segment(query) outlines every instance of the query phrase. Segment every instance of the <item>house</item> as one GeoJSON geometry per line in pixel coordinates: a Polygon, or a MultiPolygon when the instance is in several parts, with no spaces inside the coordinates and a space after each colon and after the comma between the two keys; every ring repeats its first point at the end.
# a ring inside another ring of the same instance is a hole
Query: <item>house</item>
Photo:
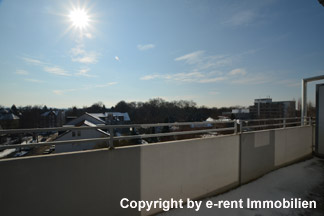
{"type": "MultiPolygon", "coordinates": [[[[73,119],[62,127],[77,127],[84,126],[91,127],[107,125],[114,124],[122,124],[126,122],[130,122],[130,119],[128,113],[111,112],[99,113],[87,113],[87,112],[77,118],[73,119]]],[[[89,130],[69,130],[59,135],[56,141],[61,141],[82,139],[99,138],[104,138],[110,136],[109,132],[101,129],[95,129],[89,130]]],[[[89,143],[79,144],[72,144],[56,145],[55,149],[55,153],[77,151],[93,149],[105,146],[107,146],[107,141],[97,142],[90,142],[89,143]]],[[[122,129],[114,130],[115,135],[121,134],[123,133],[122,129]]]]}
{"type": "MultiPolygon", "coordinates": [[[[55,141],[63,141],[72,140],[83,139],[98,138],[102,138],[109,137],[109,133],[104,131],[103,130],[94,128],[95,129],[83,130],[69,130],[58,136],[55,141]]],[[[99,148],[104,146],[108,146],[106,141],[98,142],[88,141],[90,142],[79,144],[70,144],[56,145],[55,148],[55,153],[78,151],[94,149],[99,148]]],[[[89,117],[86,115],[81,118],[77,118],[80,119],[72,126],[78,127],[82,126],[93,127],[97,126],[97,125],[91,122],[86,119],[83,118],[85,117],[89,117]]]]}
{"type": "Polygon", "coordinates": [[[74,126],[85,120],[95,125],[104,125],[106,124],[105,120],[104,120],[100,118],[96,115],[91,114],[86,112],[82,115],[74,119],[73,119],[64,125],[62,126],[74,126]]]}
{"type": "Polygon", "coordinates": [[[130,122],[130,118],[127,112],[126,113],[114,112],[106,112],[104,113],[88,113],[91,115],[97,118],[102,120],[107,124],[121,124],[128,123],[130,122]]]}
{"type": "Polygon", "coordinates": [[[10,109],[1,109],[0,112],[0,123],[4,130],[5,129],[14,129],[19,128],[20,118],[16,115],[12,113],[10,109]]]}
{"type": "Polygon", "coordinates": [[[61,127],[64,123],[64,112],[60,110],[52,110],[45,112],[42,114],[41,115],[41,126],[44,127],[61,127]]]}

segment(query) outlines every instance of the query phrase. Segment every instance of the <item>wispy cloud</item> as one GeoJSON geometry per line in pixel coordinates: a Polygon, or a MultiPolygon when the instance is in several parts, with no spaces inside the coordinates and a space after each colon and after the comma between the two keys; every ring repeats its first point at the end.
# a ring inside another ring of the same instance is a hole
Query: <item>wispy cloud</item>
{"type": "Polygon", "coordinates": [[[195,64],[201,62],[202,55],[203,55],[205,51],[200,51],[202,50],[198,51],[197,51],[187,54],[184,55],[176,58],[173,60],[178,61],[184,61],[189,64],[195,64]]]}
{"type": "Polygon", "coordinates": [[[43,83],[44,81],[43,80],[33,79],[29,78],[24,80],[28,82],[39,83],[43,83]]]}
{"type": "Polygon", "coordinates": [[[202,83],[213,83],[225,80],[228,78],[224,77],[214,77],[212,78],[202,79],[197,81],[197,82],[202,83]]]}
{"type": "Polygon", "coordinates": [[[248,76],[243,78],[241,77],[238,79],[232,80],[232,83],[235,84],[255,85],[259,84],[263,84],[273,82],[273,78],[270,77],[263,74],[252,74],[248,76]]]}
{"type": "Polygon", "coordinates": [[[69,92],[79,91],[83,91],[92,89],[97,88],[103,88],[112,86],[118,84],[117,82],[110,82],[108,83],[100,84],[84,86],[83,88],[73,89],[65,89],[53,90],[52,92],[57,95],[62,95],[69,92]]]}
{"type": "Polygon", "coordinates": [[[210,91],[209,94],[212,95],[219,95],[221,93],[217,91],[210,91]]]}
{"type": "Polygon", "coordinates": [[[21,75],[27,75],[30,73],[28,71],[24,70],[16,70],[16,72],[14,73],[21,75]]]}
{"type": "Polygon", "coordinates": [[[98,62],[98,58],[100,54],[97,52],[91,51],[89,52],[84,49],[82,44],[78,44],[78,45],[70,50],[71,56],[73,62],[77,62],[85,64],[94,64],[98,62]]]}
{"type": "Polygon", "coordinates": [[[43,68],[44,70],[45,71],[52,74],[63,76],[69,76],[72,75],[68,73],[68,72],[61,68],[56,66],[50,67],[51,66],[46,66],[43,68]]]}
{"type": "Polygon", "coordinates": [[[79,70],[75,75],[77,76],[92,77],[97,77],[97,76],[90,74],[89,75],[90,69],[88,68],[83,68],[79,70]]]}
{"type": "Polygon", "coordinates": [[[84,54],[72,57],[72,61],[75,62],[77,62],[87,64],[94,64],[98,62],[98,53],[94,52],[89,52],[91,53],[84,53],[84,54]]]}
{"type": "Polygon", "coordinates": [[[192,52],[176,58],[173,60],[178,61],[183,61],[184,63],[192,66],[194,71],[195,70],[202,71],[215,70],[226,67],[231,66],[233,62],[235,62],[241,56],[237,55],[236,56],[224,55],[207,55],[204,50],[200,50],[198,51],[192,52]]]}
{"type": "Polygon", "coordinates": [[[115,60],[118,61],[120,61],[120,58],[117,56],[115,56],[115,60]]]}
{"type": "Polygon", "coordinates": [[[101,88],[108,87],[114,85],[118,84],[116,83],[118,82],[108,82],[110,83],[102,84],[94,85],[93,88],[101,88]]]}
{"type": "MultiPolygon", "coordinates": [[[[67,71],[62,68],[58,66],[56,66],[46,62],[38,60],[38,59],[27,57],[22,57],[22,58],[26,63],[35,65],[36,66],[42,67],[45,72],[57,75],[64,76],[71,76],[71,74],[67,72],[67,71]]],[[[26,75],[28,74],[28,72],[23,70],[17,70],[16,72],[17,74],[26,75]]]]}
{"type": "Polygon", "coordinates": [[[143,51],[155,48],[155,45],[153,44],[149,44],[141,45],[143,44],[138,44],[137,47],[140,51],[143,51]]]}
{"type": "Polygon", "coordinates": [[[287,80],[280,80],[276,82],[277,84],[284,85],[290,87],[297,87],[301,86],[301,82],[297,80],[289,79],[285,79],[287,80]]]}
{"type": "Polygon", "coordinates": [[[229,70],[233,62],[243,54],[235,55],[237,56],[221,55],[206,55],[205,51],[200,50],[177,57],[173,60],[183,62],[191,67],[191,72],[168,74],[149,74],[141,77],[140,80],[150,80],[157,79],[170,80],[180,82],[205,83],[214,83],[231,79],[235,76],[239,76],[246,75],[245,69],[239,68],[229,70]],[[225,73],[224,71],[229,71],[225,73]]]}
{"type": "Polygon", "coordinates": [[[40,65],[44,65],[47,64],[37,59],[26,57],[22,57],[22,58],[25,62],[29,64],[40,65]]]}
{"type": "Polygon", "coordinates": [[[233,15],[233,16],[224,22],[224,24],[228,24],[234,26],[247,25],[251,23],[256,19],[257,19],[257,15],[255,11],[251,10],[243,10],[245,11],[240,11],[234,14],[233,15]]]}
{"type": "Polygon", "coordinates": [[[246,73],[245,69],[239,68],[235,69],[234,69],[229,72],[229,75],[233,76],[240,75],[244,75],[242,76],[246,75],[246,73]]]}
{"type": "Polygon", "coordinates": [[[65,89],[63,90],[53,90],[53,93],[57,95],[62,95],[68,92],[78,91],[76,90],[78,89],[65,89]]]}
{"type": "Polygon", "coordinates": [[[223,77],[211,77],[210,74],[206,74],[199,72],[191,72],[189,73],[183,73],[169,74],[165,74],[163,75],[159,74],[147,75],[140,78],[142,80],[147,80],[160,79],[174,81],[183,82],[202,83],[209,83],[218,82],[223,80],[227,78],[223,77]]]}
{"type": "Polygon", "coordinates": [[[161,77],[161,75],[155,74],[151,75],[146,75],[140,78],[142,80],[150,80],[157,79],[161,77]]]}

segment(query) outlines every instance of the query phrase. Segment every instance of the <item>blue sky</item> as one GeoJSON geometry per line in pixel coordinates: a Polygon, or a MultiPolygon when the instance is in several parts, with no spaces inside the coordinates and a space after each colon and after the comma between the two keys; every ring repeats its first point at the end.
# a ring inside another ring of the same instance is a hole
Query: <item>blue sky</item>
{"type": "MultiPolygon", "coordinates": [[[[151,98],[159,97],[168,100],[194,100],[198,105],[213,106],[251,105],[255,98],[271,96],[275,101],[296,99],[300,97],[300,79],[324,74],[324,7],[319,4],[317,0],[280,0],[177,0],[114,0],[73,1],[47,0],[1,0],[0,5],[0,92],[0,105],[6,106],[17,105],[46,105],[52,107],[67,108],[75,105],[80,107],[102,101],[108,108],[121,100],[129,101],[146,101],[151,98]],[[75,27],[69,16],[75,8],[85,11],[89,21],[86,27],[82,28],[75,27]]],[[[314,99],[314,85],[310,88],[309,98],[314,99]]]]}

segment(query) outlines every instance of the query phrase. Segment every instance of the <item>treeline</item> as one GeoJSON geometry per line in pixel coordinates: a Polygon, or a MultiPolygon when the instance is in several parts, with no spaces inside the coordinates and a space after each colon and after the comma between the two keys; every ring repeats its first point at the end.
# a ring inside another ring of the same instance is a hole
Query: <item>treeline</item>
{"type": "Polygon", "coordinates": [[[209,117],[216,118],[224,112],[230,111],[234,107],[222,108],[209,108],[202,106],[198,107],[196,103],[192,101],[183,100],[173,101],[167,101],[160,98],[155,98],[145,102],[130,102],[120,101],[115,106],[108,108],[101,102],[96,103],[88,107],[77,108],[76,106],[66,109],[49,108],[46,106],[31,106],[17,107],[14,105],[10,108],[10,112],[16,115],[20,118],[19,123],[19,128],[36,128],[41,127],[41,115],[46,112],[52,110],[58,110],[65,111],[65,117],[76,117],[80,116],[86,112],[92,113],[107,112],[127,112],[129,115],[132,123],[160,123],[167,122],[204,121],[209,117]]]}
{"type": "Polygon", "coordinates": [[[133,123],[158,123],[169,122],[202,121],[206,120],[209,117],[216,118],[221,115],[225,112],[231,111],[232,107],[226,108],[216,108],[198,107],[196,103],[192,101],[181,100],[177,101],[167,101],[160,98],[151,99],[146,102],[130,102],[120,101],[114,106],[109,109],[106,108],[104,104],[100,102],[94,104],[90,107],[86,107],[82,108],[73,107],[67,110],[66,113],[67,116],[77,116],[81,115],[85,112],[127,112],[129,115],[133,123]]]}

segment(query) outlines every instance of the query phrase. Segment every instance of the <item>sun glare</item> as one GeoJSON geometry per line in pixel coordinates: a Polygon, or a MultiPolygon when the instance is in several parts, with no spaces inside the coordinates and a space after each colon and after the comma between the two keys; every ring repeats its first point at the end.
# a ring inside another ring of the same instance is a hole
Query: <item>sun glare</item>
{"type": "Polygon", "coordinates": [[[74,9],[74,10],[70,12],[69,17],[71,21],[73,26],[79,29],[83,29],[87,27],[89,23],[89,16],[87,12],[83,9],[74,9]]]}

